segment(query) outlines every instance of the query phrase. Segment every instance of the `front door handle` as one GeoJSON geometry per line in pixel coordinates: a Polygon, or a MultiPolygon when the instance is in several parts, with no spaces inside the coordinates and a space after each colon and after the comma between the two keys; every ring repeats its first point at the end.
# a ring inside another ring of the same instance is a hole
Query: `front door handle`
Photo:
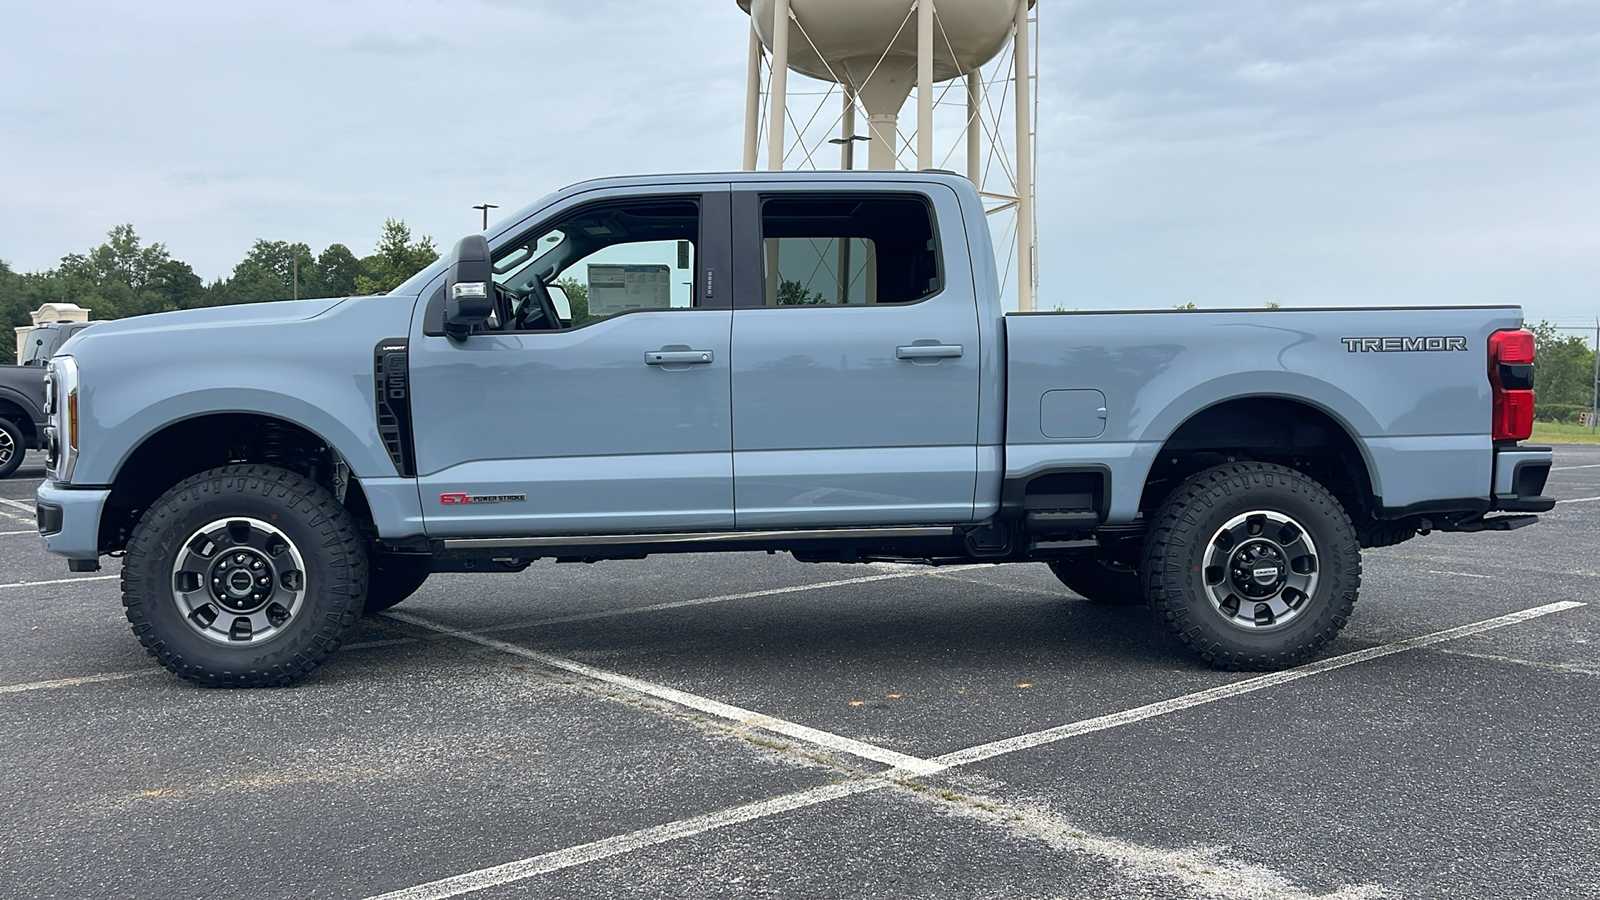
{"type": "Polygon", "coordinates": [[[656,366],[682,364],[694,365],[699,364],[708,364],[714,362],[714,352],[709,350],[675,349],[664,349],[653,351],[647,351],[644,355],[644,361],[646,365],[656,366]]]}
{"type": "Polygon", "coordinates": [[[915,344],[896,347],[896,359],[908,360],[952,358],[960,358],[963,354],[963,345],[933,344],[915,344]]]}

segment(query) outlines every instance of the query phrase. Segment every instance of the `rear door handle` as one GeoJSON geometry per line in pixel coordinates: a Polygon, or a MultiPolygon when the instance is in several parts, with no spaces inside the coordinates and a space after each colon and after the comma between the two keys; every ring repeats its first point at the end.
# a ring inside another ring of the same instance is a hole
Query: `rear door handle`
{"type": "Polygon", "coordinates": [[[952,358],[960,358],[963,354],[963,345],[933,344],[915,344],[896,347],[896,358],[906,360],[952,358]]]}
{"type": "Polygon", "coordinates": [[[647,351],[644,356],[644,364],[655,366],[679,364],[708,364],[714,361],[713,350],[694,350],[664,349],[655,351],[647,351]]]}

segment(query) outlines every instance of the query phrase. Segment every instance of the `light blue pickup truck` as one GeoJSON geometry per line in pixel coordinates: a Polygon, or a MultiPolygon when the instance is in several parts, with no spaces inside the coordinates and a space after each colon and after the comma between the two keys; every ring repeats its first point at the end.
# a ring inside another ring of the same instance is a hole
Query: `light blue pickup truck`
{"type": "Polygon", "coordinates": [[[1520,444],[1531,433],[1533,341],[1516,307],[1004,314],[981,197],[964,178],[928,172],[682,175],[583,182],[545,198],[479,235],[387,295],[187,311],[101,324],[72,340],[50,363],[49,479],[37,496],[41,540],[76,571],[94,571],[103,555],[122,555],[122,600],[137,638],[170,671],[202,684],[255,686],[291,683],[326,660],[358,617],[405,600],[431,572],[520,571],[539,558],[584,562],[670,552],[782,550],[808,562],[1046,563],[1069,588],[1095,602],[1149,604],[1168,631],[1210,665],[1265,670],[1305,662],[1339,633],[1357,600],[1361,551],[1430,532],[1503,530],[1528,524],[1555,502],[1543,494],[1552,450],[1520,444]]]}

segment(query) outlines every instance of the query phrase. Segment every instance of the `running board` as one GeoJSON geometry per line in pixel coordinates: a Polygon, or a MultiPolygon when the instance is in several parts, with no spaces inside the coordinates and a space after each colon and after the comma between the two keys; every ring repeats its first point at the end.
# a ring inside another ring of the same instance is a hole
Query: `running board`
{"type": "Polygon", "coordinates": [[[450,550],[633,545],[691,543],[718,543],[751,541],[826,540],[867,540],[885,538],[953,538],[957,532],[955,527],[891,526],[878,528],[819,529],[714,532],[568,535],[560,536],[474,538],[448,538],[443,540],[444,549],[450,550]]]}
{"type": "Polygon", "coordinates": [[[1506,515],[1479,518],[1462,522],[1448,523],[1435,526],[1434,530],[1446,532],[1463,532],[1504,531],[1514,530],[1534,524],[1538,521],[1538,515],[1506,515]]]}

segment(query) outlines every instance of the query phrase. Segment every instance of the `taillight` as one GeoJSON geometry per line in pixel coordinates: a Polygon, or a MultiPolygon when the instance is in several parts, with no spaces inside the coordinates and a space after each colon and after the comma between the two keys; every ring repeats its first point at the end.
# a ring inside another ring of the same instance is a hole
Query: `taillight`
{"type": "Polygon", "coordinates": [[[1498,331],[1490,336],[1488,373],[1493,395],[1492,437],[1496,441],[1520,441],[1530,437],[1534,418],[1533,374],[1536,353],[1534,335],[1525,329],[1498,331]]]}

